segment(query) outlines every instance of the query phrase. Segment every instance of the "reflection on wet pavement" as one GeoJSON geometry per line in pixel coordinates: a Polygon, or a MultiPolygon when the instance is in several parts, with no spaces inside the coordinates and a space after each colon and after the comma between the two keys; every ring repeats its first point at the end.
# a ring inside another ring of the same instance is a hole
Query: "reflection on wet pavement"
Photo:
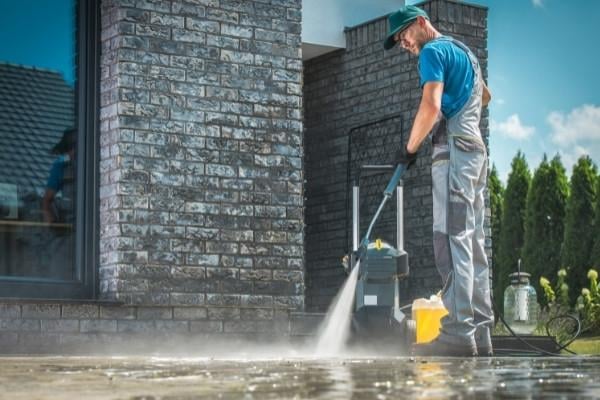
{"type": "Polygon", "coordinates": [[[60,398],[65,399],[301,399],[395,399],[402,398],[419,399],[474,398],[478,399],[499,398],[600,398],[600,358],[584,357],[542,358],[438,359],[382,358],[330,359],[234,359],[127,357],[2,357],[0,361],[0,399],[60,398]]]}

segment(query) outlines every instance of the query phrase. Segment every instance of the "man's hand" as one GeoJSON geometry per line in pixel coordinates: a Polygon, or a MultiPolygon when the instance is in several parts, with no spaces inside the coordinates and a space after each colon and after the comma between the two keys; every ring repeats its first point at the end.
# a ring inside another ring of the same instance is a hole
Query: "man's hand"
{"type": "Polygon", "coordinates": [[[396,163],[398,164],[402,164],[406,165],[406,169],[408,170],[415,162],[417,158],[417,153],[412,153],[407,150],[406,146],[396,152],[396,163]]]}

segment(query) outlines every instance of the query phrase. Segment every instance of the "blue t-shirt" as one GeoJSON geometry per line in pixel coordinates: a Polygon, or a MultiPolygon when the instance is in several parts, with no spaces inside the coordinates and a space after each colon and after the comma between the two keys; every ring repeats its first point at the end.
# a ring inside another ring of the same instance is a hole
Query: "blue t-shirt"
{"type": "Polygon", "coordinates": [[[420,84],[422,88],[426,82],[443,82],[444,86],[441,106],[442,112],[446,118],[452,117],[465,105],[469,98],[473,88],[474,74],[473,67],[467,54],[464,50],[457,46],[447,39],[440,38],[431,41],[424,45],[419,54],[419,64],[420,84]]]}
{"type": "Polygon", "coordinates": [[[61,156],[54,160],[51,168],[46,186],[47,188],[51,189],[55,192],[59,192],[63,188],[64,178],[64,170],[66,162],[66,156],[61,156]]]}

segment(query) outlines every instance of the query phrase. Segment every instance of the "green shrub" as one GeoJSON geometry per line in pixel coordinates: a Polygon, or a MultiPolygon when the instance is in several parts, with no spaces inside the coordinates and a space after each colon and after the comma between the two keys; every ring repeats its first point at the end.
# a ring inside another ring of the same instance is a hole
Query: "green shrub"
{"type": "Polygon", "coordinates": [[[596,333],[600,331],[600,295],[598,287],[598,272],[594,269],[590,269],[588,272],[587,277],[589,281],[589,288],[583,288],[580,295],[577,300],[576,309],[581,317],[583,325],[585,329],[596,333]]]}
{"type": "MultiPolygon", "coordinates": [[[[555,317],[565,314],[572,314],[574,311],[580,319],[582,332],[592,334],[596,334],[600,333],[600,293],[598,285],[598,274],[596,270],[592,269],[588,271],[587,278],[589,281],[589,287],[581,289],[581,294],[577,299],[575,305],[571,306],[569,300],[569,287],[567,283],[567,273],[566,269],[562,269],[557,274],[558,278],[556,283],[553,287],[548,279],[542,276],[539,282],[544,294],[544,298],[547,304],[542,310],[540,318],[541,326],[545,326],[548,321],[555,317]]],[[[571,328],[558,326],[557,331],[558,336],[566,336],[571,328]]]]}

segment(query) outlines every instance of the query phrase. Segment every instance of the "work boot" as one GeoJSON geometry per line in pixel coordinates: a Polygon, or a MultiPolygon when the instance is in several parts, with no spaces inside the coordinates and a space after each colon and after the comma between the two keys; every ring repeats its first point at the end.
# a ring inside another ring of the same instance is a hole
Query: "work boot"
{"type": "Polygon", "coordinates": [[[432,341],[427,343],[413,344],[411,352],[413,356],[428,356],[451,357],[474,357],[478,355],[477,348],[473,345],[461,345],[444,342],[437,338],[432,341]]]}
{"type": "Polygon", "coordinates": [[[481,357],[493,357],[493,349],[490,332],[490,329],[486,327],[476,328],[475,336],[475,340],[477,348],[478,354],[481,357]]]}

